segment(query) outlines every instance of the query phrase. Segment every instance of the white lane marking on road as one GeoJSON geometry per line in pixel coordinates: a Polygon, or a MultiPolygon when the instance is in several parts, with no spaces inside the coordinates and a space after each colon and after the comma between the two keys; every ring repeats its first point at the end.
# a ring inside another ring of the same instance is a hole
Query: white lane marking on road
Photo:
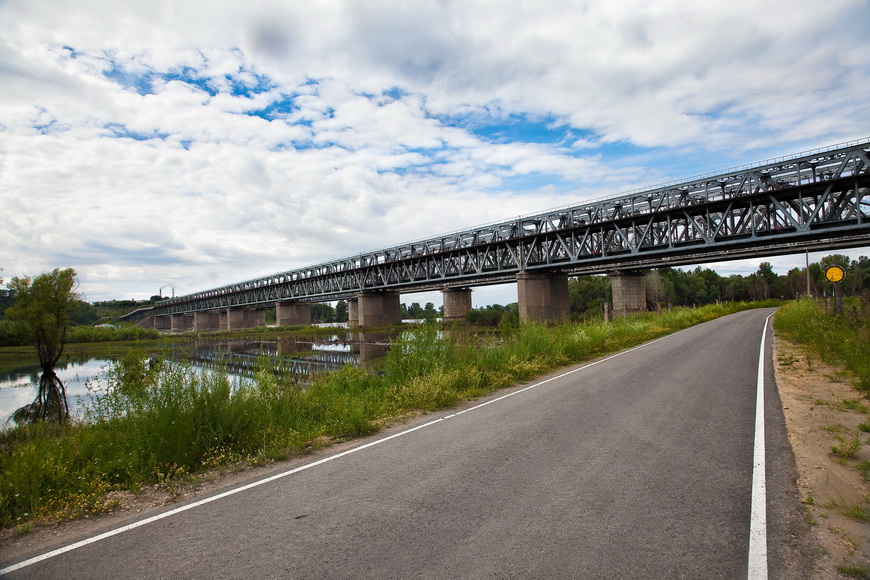
{"type": "Polygon", "coordinates": [[[765,344],[768,325],[772,314],[766,320],[762,334],[758,364],[753,467],[748,562],[748,580],[766,580],[768,572],[767,558],[766,489],[765,433],[764,416],[764,374],[765,344]]]}
{"type": "Polygon", "coordinates": [[[313,462],[245,485],[147,518],[54,550],[7,567],[0,570],[0,576],[4,575],[108,538],[215,501],[300,472],[403,436],[503,400],[597,365],[680,334],[701,325],[696,325],[590,363],[479,404],[469,408],[431,421],[313,462]]]}

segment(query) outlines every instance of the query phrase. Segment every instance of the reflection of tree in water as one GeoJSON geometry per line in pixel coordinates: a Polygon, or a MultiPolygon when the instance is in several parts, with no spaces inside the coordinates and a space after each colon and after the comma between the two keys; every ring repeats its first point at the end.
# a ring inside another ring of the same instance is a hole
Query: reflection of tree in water
{"type": "Polygon", "coordinates": [[[69,416],[69,408],[64,384],[53,369],[47,371],[43,370],[39,380],[37,395],[33,403],[27,405],[15,411],[12,416],[13,421],[19,424],[41,420],[52,419],[62,421],[69,416]]]}
{"type": "Polygon", "coordinates": [[[69,310],[80,299],[75,291],[75,271],[71,269],[55,270],[32,279],[28,277],[12,279],[9,285],[15,296],[15,303],[6,312],[6,316],[16,325],[16,331],[36,348],[42,373],[39,380],[37,395],[33,402],[15,411],[12,418],[18,424],[50,419],[62,422],[70,416],[65,387],[55,371],[57,364],[63,353],[69,321],[69,310]]]}

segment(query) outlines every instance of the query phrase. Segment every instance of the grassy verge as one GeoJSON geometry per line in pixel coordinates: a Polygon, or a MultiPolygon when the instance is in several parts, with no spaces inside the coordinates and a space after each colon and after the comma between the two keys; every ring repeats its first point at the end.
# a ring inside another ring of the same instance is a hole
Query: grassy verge
{"type": "Polygon", "coordinates": [[[843,314],[836,316],[827,315],[822,307],[813,300],[807,299],[790,303],[778,311],[775,317],[776,330],[786,339],[801,344],[825,362],[832,365],[842,365],[856,376],[856,387],[866,395],[870,395],[870,354],[867,349],[870,344],[870,317],[859,315],[858,299],[847,299],[843,314]]]}
{"type": "Polygon", "coordinates": [[[806,521],[811,526],[817,526],[815,554],[819,555],[816,573],[821,577],[835,569],[844,577],[870,578],[867,546],[859,539],[866,535],[870,514],[867,491],[870,478],[870,463],[867,459],[867,434],[870,430],[869,375],[867,348],[870,344],[870,306],[866,298],[862,309],[859,299],[844,299],[844,315],[834,316],[825,313],[823,306],[811,300],[789,303],[777,312],[775,322],[779,343],[777,380],[789,427],[789,438],[793,440],[806,521]]]}
{"type": "Polygon", "coordinates": [[[189,366],[162,360],[147,362],[141,355],[129,354],[108,370],[106,391],[96,393],[88,408],[89,422],[60,425],[42,424],[19,427],[0,433],[0,526],[18,525],[23,532],[35,522],[70,519],[112,508],[106,494],[115,489],[138,490],[142,485],[186,478],[214,467],[241,462],[259,463],[284,458],[330,442],[373,433],[384,426],[417,413],[449,407],[565,365],[617,351],[714,318],[762,304],[725,304],[692,309],[676,309],[659,314],[639,314],[607,324],[520,325],[495,332],[425,325],[400,336],[377,369],[349,367],[320,377],[304,389],[296,388],[288,377],[277,376],[264,362],[252,382],[234,383],[223,373],[194,372],[189,366]]]}

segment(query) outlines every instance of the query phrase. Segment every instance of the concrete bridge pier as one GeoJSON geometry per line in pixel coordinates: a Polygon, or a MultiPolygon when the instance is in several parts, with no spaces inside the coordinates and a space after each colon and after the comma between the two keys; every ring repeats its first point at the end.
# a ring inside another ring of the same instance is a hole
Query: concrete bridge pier
{"type": "Polygon", "coordinates": [[[359,328],[359,303],[358,298],[354,297],[346,300],[348,311],[348,328],[359,328]]]}
{"type": "Polygon", "coordinates": [[[161,315],[154,317],[154,328],[161,330],[171,330],[172,327],[171,322],[171,315],[161,315]]]}
{"type": "Polygon", "coordinates": [[[358,327],[368,328],[400,323],[402,318],[401,316],[400,295],[394,292],[362,292],[357,295],[358,327]]]}
{"type": "Polygon", "coordinates": [[[550,324],[562,321],[570,318],[570,302],[568,290],[567,274],[556,272],[528,272],[524,271],[517,274],[517,287],[519,314],[521,321],[527,321],[544,322],[550,324]]]}
{"type": "Polygon", "coordinates": [[[311,305],[309,302],[289,301],[276,303],[276,322],[278,326],[311,325],[311,305]]]}
{"type": "Polygon", "coordinates": [[[220,316],[218,312],[212,311],[203,311],[201,312],[195,312],[193,316],[193,329],[197,331],[203,331],[220,330],[220,316]]]}
{"type": "Polygon", "coordinates": [[[135,323],[135,326],[142,328],[155,328],[155,319],[156,317],[152,314],[150,314],[145,316],[140,320],[135,323]]]}
{"type": "Polygon", "coordinates": [[[227,311],[227,330],[237,330],[260,326],[265,326],[265,310],[246,308],[229,308],[227,311]]]}
{"type": "Polygon", "coordinates": [[[172,314],[170,317],[170,328],[172,332],[181,331],[193,330],[194,321],[194,317],[192,313],[182,313],[180,314],[172,314]]]}
{"type": "Polygon", "coordinates": [[[639,271],[620,271],[609,275],[612,284],[613,306],[613,315],[624,316],[629,313],[646,311],[647,307],[646,302],[646,293],[644,279],[644,273],[639,271]]]}
{"type": "Polygon", "coordinates": [[[472,290],[469,288],[446,288],[442,290],[443,302],[443,321],[459,320],[463,320],[468,312],[472,310],[472,290]]]}

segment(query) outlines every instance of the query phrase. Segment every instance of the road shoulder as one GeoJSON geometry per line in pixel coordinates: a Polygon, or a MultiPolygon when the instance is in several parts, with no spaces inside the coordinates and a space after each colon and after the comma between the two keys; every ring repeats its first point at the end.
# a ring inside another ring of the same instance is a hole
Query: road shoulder
{"type": "Polygon", "coordinates": [[[809,542],[815,578],[870,578],[870,512],[868,503],[870,488],[864,476],[870,477],[870,447],[867,434],[860,426],[870,427],[870,402],[853,387],[849,376],[841,370],[826,365],[799,345],[775,336],[773,363],[787,431],[797,470],[797,487],[803,507],[803,516],[809,528],[809,542]]]}

